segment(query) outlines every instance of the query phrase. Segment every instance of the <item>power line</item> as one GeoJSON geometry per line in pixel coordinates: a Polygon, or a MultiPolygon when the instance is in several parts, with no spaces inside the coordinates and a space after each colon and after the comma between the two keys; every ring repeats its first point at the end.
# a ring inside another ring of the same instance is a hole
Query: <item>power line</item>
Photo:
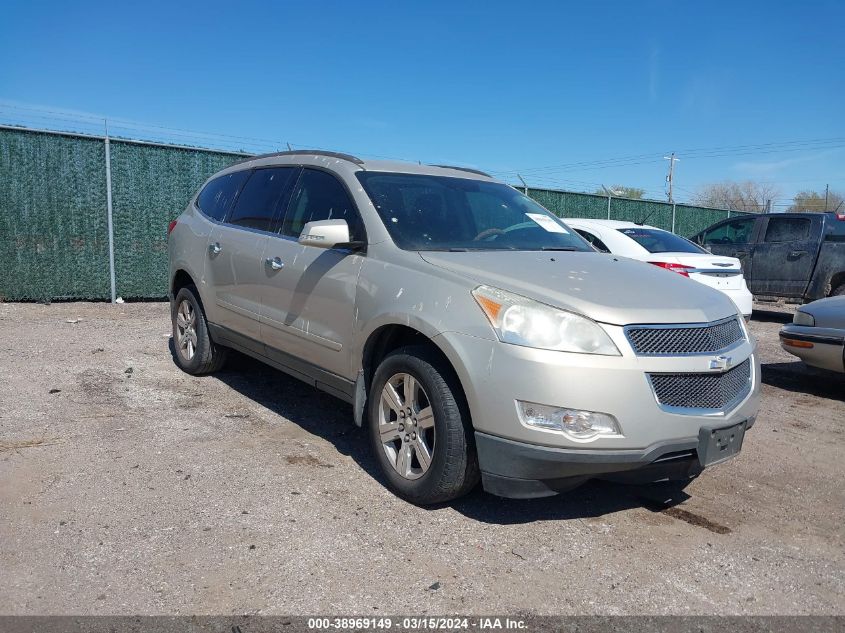
{"type": "MultiPolygon", "coordinates": [[[[134,133],[142,132],[147,133],[153,131],[159,134],[159,138],[174,138],[185,139],[204,143],[215,142],[233,149],[244,150],[248,148],[260,152],[275,151],[289,145],[295,148],[308,149],[327,149],[318,144],[297,142],[228,134],[200,132],[181,128],[145,123],[123,118],[35,107],[0,101],[0,116],[4,116],[20,121],[31,123],[33,119],[40,121],[71,123],[87,126],[86,130],[76,129],[72,131],[87,131],[94,129],[101,133],[106,118],[112,130],[134,133]],[[14,110],[24,114],[5,113],[1,110],[14,110]]],[[[408,160],[410,159],[376,154],[369,152],[354,152],[333,147],[334,151],[345,151],[370,157],[392,160],[408,160]]]]}
{"type": "MultiPolygon", "coordinates": [[[[688,158],[715,158],[729,156],[739,156],[825,149],[837,149],[845,146],[845,136],[836,138],[789,141],[751,145],[726,146],[710,148],[701,148],[686,150],[678,150],[688,158]]],[[[543,172],[584,170],[637,165],[651,163],[662,162],[662,153],[653,153],[633,155],[597,160],[576,162],[514,170],[493,170],[493,173],[505,174],[519,172],[525,174],[533,174],[543,172]]]]}

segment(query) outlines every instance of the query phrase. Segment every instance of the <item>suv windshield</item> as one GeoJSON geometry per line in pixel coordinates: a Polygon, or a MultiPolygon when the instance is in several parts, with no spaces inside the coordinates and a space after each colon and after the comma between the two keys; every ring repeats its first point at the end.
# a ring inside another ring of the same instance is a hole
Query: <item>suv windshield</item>
{"type": "Polygon", "coordinates": [[[618,229],[621,233],[634,240],[641,246],[651,253],[679,252],[686,253],[706,253],[706,251],[688,240],[665,230],[636,227],[637,228],[624,228],[618,229]]]}
{"type": "Polygon", "coordinates": [[[593,251],[585,241],[533,200],[505,184],[469,179],[426,175],[363,171],[356,174],[373,203],[392,238],[399,247],[406,250],[560,250],[593,251]]]}

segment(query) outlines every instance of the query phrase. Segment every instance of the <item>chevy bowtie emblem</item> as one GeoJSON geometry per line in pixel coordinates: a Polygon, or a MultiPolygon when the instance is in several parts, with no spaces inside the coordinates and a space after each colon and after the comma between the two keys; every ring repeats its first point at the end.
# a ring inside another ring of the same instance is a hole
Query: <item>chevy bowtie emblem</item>
{"type": "Polygon", "coordinates": [[[710,369],[724,370],[729,368],[732,364],[732,358],[724,356],[719,356],[715,358],[710,360],[709,365],[710,369]]]}

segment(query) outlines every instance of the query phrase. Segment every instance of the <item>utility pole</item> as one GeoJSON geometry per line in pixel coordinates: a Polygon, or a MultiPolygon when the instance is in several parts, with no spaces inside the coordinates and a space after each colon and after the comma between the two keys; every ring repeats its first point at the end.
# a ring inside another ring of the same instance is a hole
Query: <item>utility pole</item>
{"type": "Polygon", "coordinates": [[[674,203],[673,194],[673,180],[674,166],[675,162],[681,160],[675,157],[675,153],[673,151],[670,156],[664,156],[664,160],[665,159],[670,161],[669,165],[669,169],[667,178],[668,188],[668,200],[670,203],[674,203]]]}
{"type": "Polygon", "coordinates": [[[524,193],[527,197],[528,193],[528,186],[526,182],[520,174],[517,174],[517,175],[519,179],[522,183],[524,188],[524,193]]]}
{"type": "Polygon", "coordinates": [[[826,212],[828,211],[829,191],[829,184],[826,184],[825,195],[825,202],[824,211],[826,212]]]}

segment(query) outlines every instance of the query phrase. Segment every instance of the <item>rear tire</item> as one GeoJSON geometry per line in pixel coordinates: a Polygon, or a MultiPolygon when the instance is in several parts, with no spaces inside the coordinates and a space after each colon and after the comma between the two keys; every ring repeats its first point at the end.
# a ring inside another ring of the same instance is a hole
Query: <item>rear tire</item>
{"type": "Polygon", "coordinates": [[[179,290],[172,305],[171,312],[173,334],[174,360],[183,371],[192,375],[200,375],[212,373],[220,369],[225,362],[228,350],[212,341],[210,337],[206,317],[195,287],[187,286],[179,290]]]}
{"type": "Polygon", "coordinates": [[[368,419],[371,447],[391,490],[400,497],[414,504],[425,505],[446,502],[467,494],[479,481],[479,473],[472,426],[456,379],[448,366],[425,346],[410,346],[401,348],[389,354],[378,367],[371,383],[368,400],[368,419]]]}

